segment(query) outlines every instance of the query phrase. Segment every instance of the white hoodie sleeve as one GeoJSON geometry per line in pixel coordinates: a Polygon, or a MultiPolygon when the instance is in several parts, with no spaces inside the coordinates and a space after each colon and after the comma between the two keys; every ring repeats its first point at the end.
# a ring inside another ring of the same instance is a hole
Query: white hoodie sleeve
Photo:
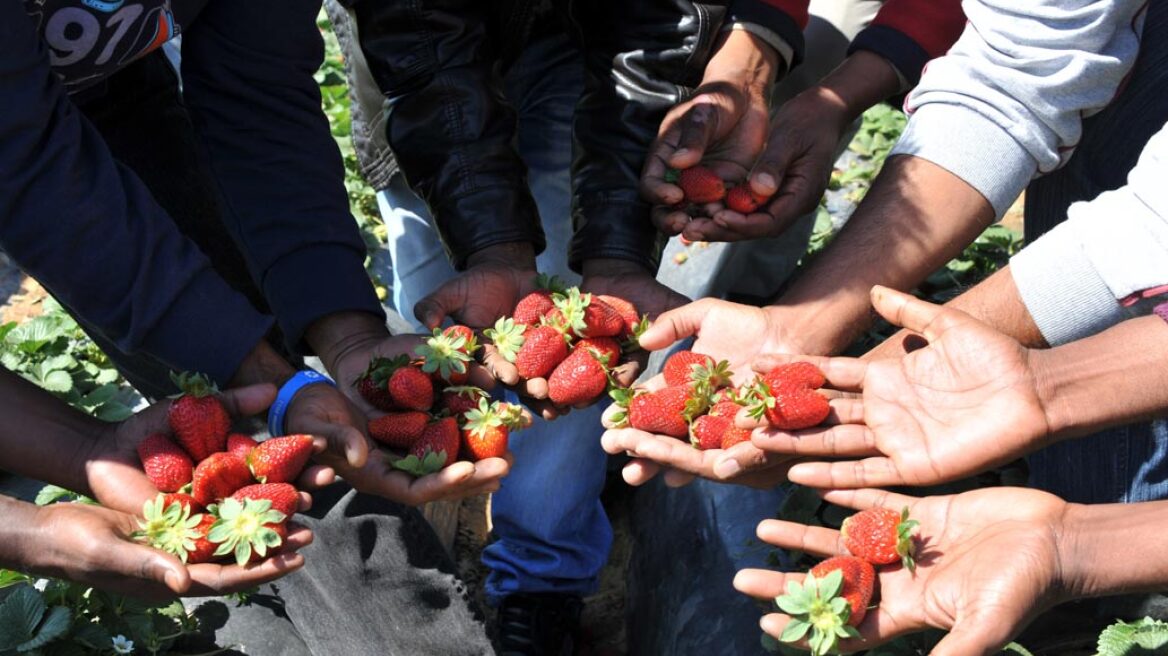
{"type": "Polygon", "coordinates": [[[948,54],[927,64],[920,83],[905,102],[912,118],[892,153],[913,155],[929,160],[963,179],[987,198],[1000,218],[1035,175],[1050,172],[1065,162],[1080,139],[1082,119],[1108,105],[1137,57],[1145,0],[967,0],[962,4],[969,24],[948,54]]]}
{"type": "Polygon", "coordinates": [[[1073,204],[1068,211],[1068,219],[1024,249],[1010,261],[1012,274],[1023,301],[1049,344],[1056,345],[1091,335],[1127,318],[1126,304],[1148,294],[1150,289],[1159,294],[1168,284],[1168,126],[1164,126],[1146,145],[1135,168],[1129,173],[1127,185],[1117,190],[1103,193],[1093,200],[1073,204]]]}

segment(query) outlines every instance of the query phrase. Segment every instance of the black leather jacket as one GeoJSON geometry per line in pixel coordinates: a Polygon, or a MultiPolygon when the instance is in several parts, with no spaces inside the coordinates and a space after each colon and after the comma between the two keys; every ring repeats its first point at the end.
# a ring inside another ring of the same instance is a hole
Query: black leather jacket
{"type": "Polygon", "coordinates": [[[496,66],[521,46],[531,22],[539,11],[552,11],[566,23],[584,53],[587,81],[574,120],[573,207],[574,236],[569,257],[572,268],[579,271],[584,259],[613,258],[635,261],[655,272],[664,240],[649,220],[649,206],[638,195],[638,180],[644,156],[666,112],[698,84],[727,11],[726,2],[693,2],[689,0],[554,0],[550,5],[526,0],[343,0],[356,17],[361,46],[374,78],[389,101],[387,138],[408,181],[430,207],[456,267],[464,269],[468,255],[493,244],[530,241],[539,253],[545,245],[536,207],[526,185],[525,168],[514,147],[515,113],[501,97],[496,66]]]}

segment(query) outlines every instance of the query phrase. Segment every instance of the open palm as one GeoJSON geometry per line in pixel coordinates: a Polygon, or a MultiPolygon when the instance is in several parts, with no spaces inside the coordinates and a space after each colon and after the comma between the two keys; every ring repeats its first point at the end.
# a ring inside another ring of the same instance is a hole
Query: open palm
{"type": "MultiPolygon", "coordinates": [[[[883,568],[878,572],[879,604],[868,612],[858,628],[862,638],[841,642],[843,651],[869,649],[898,636],[931,628],[951,631],[931,653],[935,656],[964,656],[995,653],[1039,613],[1060,601],[1059,523],[1067,504],[1044,492],[1020,488],[994,488],[948,496],[919,499],[872,489],[827,492],[826,500],[855,510],[875,507],[906,508],[921,523],[917,540],[917,566],[914,574],[901,566],[883,568]]],[[[758,526],[758,536],[769,543],[826,557],[846,553],[838,531],[769,519],[758,526]]],[[[801,581],[804,575],[745,569],[735,579],[736,588],[752,596],[771,599],[784,593],[788,581],[801,581]]],[[[776,612],[762,619],[763,630],[776,637],[780,636],[790,617],[776,612]]]]}
{"type": "MultiPolygon", "coordinates": [[[[832,388],[860,393],[860,398],[840,398],[832,401],[834,426],[790,433],[758,428],[754,441],[761,449],[807,457],[844,458],[843,462],[806,462],[791,469],[790,480],[815,487],[858,487],[900,485],[929,485],[962,478],[1010,461],[1043,446],[1049,425],[1037,391],[1027,348],[960,311],[940,307],[885,288],[875,288],[872,299],[877,310],[891,322],[923,334],[929,345],[897,359],[867,361],[850,358],[812,358],[824,371],[832,388]]],[[[773,365],[773,360],[764,359],[755,365],[762,370],[773,365]]]]}

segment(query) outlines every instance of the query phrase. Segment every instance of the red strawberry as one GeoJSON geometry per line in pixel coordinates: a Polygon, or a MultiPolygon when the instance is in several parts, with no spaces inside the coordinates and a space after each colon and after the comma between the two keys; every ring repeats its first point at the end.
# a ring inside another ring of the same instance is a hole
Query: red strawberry
{"type": "Polygon", "coordinates": [[[569,356],[569,348],[563,333],[554,327],[545,325],[528,328],[525,332],[523,343],[516,355],[515,364],[519,375],[525,379],[546,378],[569,356]]]}
{"type": "Polygon", "coordinates": [[[382,411],[390,411],[394,409],[394,404],[388,389],[388,380],[393,371],[407,362],[408,358],[391,359],[380,357],[375,357],[370,362],[365,372],[354,383],[360,395],[375,408],[382,411]]]}
{"type": "Polygon", "coordinates": [[[708,414],[716,416],[723,416],[728,417],[732,420],[736,417],[738,412],[744,407],[735,401],[728,399],[722,399],[713,404],[708,414]]]}
{"type": "Polygon", "coordinates": [[[750,410],[752,416],[759,420],[764,416],[771,425],[782,430],[796,430],[814,426],[825,420],[830,411],[828,400],[813,390],[824,385],[825,378],[818,368],[806,361],[779,366],[764,375],[754,387],[752,394],[756,399],[750,410]]]}
{"type": "Polygon", "coordinates": [[[232,494],[237,490],[252,483],[252,476],[247,464],[236,456],[225,452],[211,454],[194,469],[191,496],[204,507],[232,494]]]}
{"type": "Polygon", "coordinates": [[[237,433],[229,434],[226,444],[227,452],[234,454],[242,458],[246,458],[247,456],[259,443],[249,436],[237,433]]]}
{"type": "MultiPolygon", "coordinates": [[[[469,363],[473,360],[468,349],[477,348],[477,343],[470,343],[464,330],[470,330],[457,325],[452,332],[448,333],[436,328],[426,342],[415,349],[415,353],[421,360],[421,370],[435,379],[451,384],[460,385],[465,383],[469,375],[469,363]]],[[[471,331],[469,340],[474,341],[474,335],[471,331]]],[[[427,409],[429,408],[416,408],[409,405],[409,409],[427,409]]],[[[391,377],[391,396],[393,391],[391,377]]],[[[398,401],[395,395],[393,400],[398,401]]]]}
{"type": "Polygon", "coordinates": [[[594,350],[601,356],[601,360],[607,367],[611,368],[615,367],[619,363],[621,355],[621,347],[615,338],[609,337],[589,337],[581,340],[574,345],[573,352],[580,350],[594,350]]]}
{"type": "Polygon", "coordinates": [[[796,362],[778,366],[763,375],[763,380],[769,385],[779,385],[783,383],[815,389],[822,387],[826,381],[823,372],[816,366],[808,362],[796,362]]]}
{"type": "Polygon", "coordinates": [[[211,454],[224,451],[230,424],[230,417],[220,401],[213,394],[218,390],[207,378],[199,374],[183,374],[171,377],[183,394],[172,402],[168,411],[168,422],[177,442],[183,447],[195,462],[200,462],[211,454]]]}
{"type": "Polygon", "coordinates": [[[243,502],[247,499],[268,499],[271,503],[271,508],[282,513],[289,518],[297,511],[299,505],[299,494],[295,487],[287,483],[265,483],[245,486],[234,493],[231,497],[243,502]]]}
{"type": "Polygon", "coordinates": [[[421,437],[411,448],[408,457],[393,462],[393,466],[418,476],[429,474],[440,470],[457,459],[460,445],[460,432],[456,419],[452,417],[447,417],[436,420],[426,426],[421,437]]]}
{"type": "Polygon", "coordinates": [[[430,419],[429,413],[418,411],[409,411],[405,412],[392,413],[376,418],[368,423],[368,431],[371,438],[394,449],[408,450],[421,436],[430,419]]]}
{"type": "Polygon", "coordinates": [[[202,512],[204,508],[194,498],[187,494],[179,492],[175,492],[162,495],[164,508],[172,503],[178,502],[183,507],[189,510],[191,514],[202,512]]]}
{"type": "Polygon", "coordinates": [[[628,337],[634,334],[637,330],[641,320],[636,308],[631,302],[619,297],[608,295],[594,295],[594,299],[602,302],[613,308],[620,316],[624,325],[624,330],[621,334],[621,337],[628,337]]]}
{"type": "Polygon", "coordinates": [[[185,561],[189,564],[211,563],[218,558],[214,554],[219,545],[210,541],[207,534],[218,519],[211,513],[203,513],[200,522],[194,529],[198,534],[193,541],[193,548],[187,552],[185,561]]]}
{"type": "Polygon", "coordinates": [[[539,274],[536,279],[536,284],[540,288],[524,297],[517,303],[512,316],[515,323],[525,325],[538,325],[541,319],[554,309],[553,294],[563,294],[566,290],[563,282],[556,276],[549,277],[544,274],[539,274]]]}
{"type": "Polygon", "coordinates": [[[398,368],[391,374],[388,380],[388,387],[389,393],[396,406],[407,410],[427,411],[432,407],[434,400],[433,384],[431,378],[418,367],[411,365],[407,365],[398,368]]]}
{"type": "Polygon", "coordinates": [[[460,418],[468,411],[477,407],[480,400],[488,397],[486,392],[480,388],[472,386],[454,386],[443,389],[436,408],[450,417],[460,418]]]}
{"type": "Polygon", "coordinates": [[[783,632],[782,640],[792,643],[807,638],[813,656],[823,656],[837,652],[838,641],[841,637],[858,638],[859,634],[854,628],[863,620],[874,591],[876,573],[872,565],[861,559],[849,556],[837,556],[815,565],[802,583],[789,585],[788,592],[775,600],[781,610],[792,617],[791,628],[783,632]],[[841,605],[837,600],[846,602],[841,605]]]}
{"type": "Polygon", "coordinates": [[[265,555],[261,556],[257,550],[253,550],[248,562],[255,563],[278,554],[286,541],[288,533],[287,522],[279,522],[277,523],[269,523],[264,525],[265,528],[270,529],[275,533],[278,541],[276,546],[268,548],[265,555]]]}
{"type": "Polygon", "coordinates": [[[560,405],[574,405],[595,399],[604,392],[608,384],[608,375],[606,369],[591,351],[576,351],[557,366],[548,379],[548,394],[553,403],[560,405]]]}
{"type": "Polygon", "coordinates": [[[760,196],[753,192],[749,185],[744,183],[729,190],[726,196],[725,203],[728,208],[741,214],[750,214],[754,212],[767,201],[770,197],[760,196]]]}
{"type": "Polygon", "coordinates": [[[461,346],[457,348],[466,355],[473,356],[478,349],[478,344],[477,337],[472,329],[463,325],[452,325],[443,331],[444,335],[457,341],[461,338],[461,346]]]}
{"type": "Polygon", "coordinates": [[[313,452],[313,437],[306,435],[291,435],[268,439],[260,444],[248,455],[246,462],[256,480],[262,483],[288,483],[296,480],[304,468],[313,452]]]}
{"type": "Polygon", "coordinates": [[[275,553],[284,542],[287,534],[284,524],[288,516],[273,508],[269,500],[262,498],[246,498],[241,500],[234,497],[224,499],[216,508],[217,519],[208,532],[208,540],[218,545],[214,556],[233,556],[236,563],[241,566],[254,561],[253,554],[263,558],[275,553]]]}
{"type": "Polygon", "coordinates": [[[482,399],[478,407],[469,411],[466,415],[466,422],[461,434],[463,447],[471,460],[477,461],[492,457],[502,457],[506,454],[510,430],[522,426],[521,407],[510,404],[497,402],[489,404],[486,399],[482,399]]]}
{"type": "Polygon", "coordinates": [[[625,323],[620,314],[611,306],[595,298],[590,294],[581,294],[578,288],[569,288],[567,295],[555,297],[555,301],[558,314],[554,311],[548,315],[549,321],[563,324],[566,330],[579,337],[596,337],[617,336],[625,331],[625,323]]]}
{"type": "Polygon", "coordinates": [[[628,404],[628,424],[634,428],[652,433],[667,435],[684,439],[689,435],[689,419],[701,413],[704,406],[701,398],[693,396],[693,390],[685,386],[667,388],[654,392],[641,393],[632,397],[628,404]]]}
{"type": "Polygon", "coordinates": [[[900,561],[904,567],[910,571],[915,569],[913,532],[919,522],[910,518],[907,506],[900,513],[888,508],[873,508],[862,511],[844,520],[840,530],[845,545],[851,554],[874,565],[886,565],[900,561]]]}
{"type": "Polygon", "coordinates": [[[144,503],[142,511],[142,519],[138,520],[139,530],[132,534],[133,538],[144,542],[152,547],[174,555],[185,562],[188,552],[195,548],[195,541],[201,534],[196,530],[202,518],[199,514],[192,511],[192,505],[172,500],[169,495],[159,494],[144,503]]]}
{"type": "Polygon", "coordinates": [[[731,426],[723,433],[720,448],[723,449],[728,449],[737,444],[750,441],[751,437],[751,430],[740,428],[733,425],[733,420],[731,420],[731,426]]]}
{"type": "Polygon", "coordinates": [[[664,363],[662,371],[666,384],[671,387],[688,385],[694,382],[693,374],[696,366],[710,368],[716,363],[712,357],[687,350],[682,350],[671,354],[664,363]]]}
{"type": "Polygon", "coordinates": [[[690,428],[691,443],[700,450],[708,450],[721,448],[725,433],[733,427],[733,420],[729,417],[710,415],[703,415],[695,419],[690,428]]]}
{"type": "Polygon", "coordinates": [[[191,481],[194,467],[186,452],[163,433],[152,433],[138,444],[137,451],[147,477],[161,492],[175,492],[191,481]]]}
{"type": "Polygon", "coordinates": [[[718,175],[708,168],[699,165],[679,171],[676,175],[676,183],[682,190],[685,196],[685,200],[691,203],[699,204],[715,202],[722,200],[726,193],[725,183],[718,175]]]}

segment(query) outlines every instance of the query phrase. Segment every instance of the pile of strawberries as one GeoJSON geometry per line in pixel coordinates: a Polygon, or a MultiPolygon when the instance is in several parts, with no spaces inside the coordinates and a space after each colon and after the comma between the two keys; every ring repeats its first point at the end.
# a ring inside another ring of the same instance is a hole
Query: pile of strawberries
{"type": "Polygon", "coordinates": [[[184,374],[174,378],[184,394],[172,402],[167,414],[171,434],[151,433],[136,448],[146,475],[162,493],[144,504],[144,518],[135,537],[188,563],[205,563],[233,558],[240,565],[259,560],[278,550],[287,535],[286,523],[299,506],[299,492],[292,484],[301,473],[313,451],[313,438],[302,435],[275,437],[260,443],[243,434],[229,434],[231,421],[229,414],[215,395],[215,387],[204,377],[197,374],[184,374]]]}
{"type": "Polygon", "coordinates": [[[789,584],[787,593],[775,599],[779,608],[791,618],[780,639],[785,642],[797,642],[807,638],[813,656],[824,656],[834,651],[840,638],[860,638],[856,627],[861,623],[877,590],[876,568],[899,563],[910,572],[914,571],[915,532],[918,522],[909,518],[908,507],[899,512],[885,508],[874,508],[862,511],[846,519],[841,528],[841,538],[850,555],[842,555],[827,559],[812,568],[802,584],[789,584]]]}
{"type": "Polygon", "coordinates": [[[387,413],[368,422],[368,434],[382,445],[407,455],[394,461],[392,466],[417,476],[436,472],[460,459],[475,461],[505,455],[510,432],[523,426],[522,409],[516,405],[491,400],[483,389],[468,385],[468,367],[479,347],[476,336],[470,328],[456,325],[435,332],[416,352],[417,357],[373,358],[364,374],[353,383],[362,397],[377,409],[387,413]]]}
{"type": "Polygon", "coordinates": [[[770,197],[757,195],[748,183],[730,186],[711,169],[700,165],[681,170],[671,169],[666,176],[666,181],[676,184],[684,192],[684,199],[674,207],[681,209],[693,205],[706,205],[712,203],[722,203],[727,208],[742,214],[750,214],[769,201],[770,197]]]}
{"type": "Polygon", "coordinates": [[[518,302],[511,316],[500,318],[492,329],[485,331],[503,358],[515,365],[520,376],[525,380],[544,378],[548,381],[548,398],[559,406],[574,406],[594,401],[615,383],[610,374],[626,354],[637,349],[637,338],[648,326],[648,317],[639,317],[636,307],[629,301],[613,296],[582,293],[577,287],[563,288],[556,279],[539,276],[539,290],[527,295],[518,302]]]}
{"type": "Polygon", "coordinates": [[[611,418],[618,427],[628,426],[648,432],[689,440],[695,447],[703,450],[728,448],[750,439],[750,431],[736,426],[735,417],[745,406],[756,419],[766,419],[771,426],[784,430],[797,430],[817,425],[826,419],[830,409],[827,399],[815,391],[826,383],[822,372],[812,364],[804,362],[782,365],[736,388],[731,385],[732,374],[726,361],[716,362],[709,356],[686,350],[673,353],[662,366],[666,388],[651,392],[643,390],[613,390],[612,397],[623,410],[611,418]]]}

